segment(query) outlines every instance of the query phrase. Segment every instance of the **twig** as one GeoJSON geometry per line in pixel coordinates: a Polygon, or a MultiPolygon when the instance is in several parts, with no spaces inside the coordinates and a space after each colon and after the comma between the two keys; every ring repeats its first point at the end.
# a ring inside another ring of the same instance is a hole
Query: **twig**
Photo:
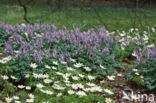
{"type": "Polygon", "coordinates": [[[21,0],[17,0],[20,6],[22,6],[24,10],[24,18],[23,18],[27,23],[31,23],[30,22],[27,18],[27,9],[26,4],[23,4],[21,0]]]}

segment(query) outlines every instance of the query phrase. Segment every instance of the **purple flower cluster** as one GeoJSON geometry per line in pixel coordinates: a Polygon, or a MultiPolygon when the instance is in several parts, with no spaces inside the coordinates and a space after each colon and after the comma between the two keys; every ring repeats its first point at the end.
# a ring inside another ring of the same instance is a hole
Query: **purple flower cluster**
{"type": "MultiPolygon", "coordinates": [[[[107,32],[107,30],[103,27],[98,30],[98,32],[95,32],[94,29],[91,29],[86,32],[81,32],[78,28],[73,31],[74,32],[67,30],[66,27],[62,27],[64,28],[58,30],[55,25],[48,25],[44,24],[40,25],[41,24],[29,25],[21,25],[17,24],[13,26],[2,23],[0,23],[0,27],[1,27],[5,30],[6,34],[7,35],[11,35],[8,39],[4,44],[5,46],[4,53],[15,57],[24,56],[24,57],[30,59],[28,58],[33,57],[33,59],[38,61],[41,62],[44,57],[48,57],[48,58],[52,57],[57,58],[61,58],[61,60],[64,60],[71,57],[85,56],[89,56],[87,57],[92,60],[95,56],[99,56],[101,59],[108,55],[110,55],[110,44],[113,44],[114,46],[118,46],[119,39],[118,37],[110,36],[107,32]]],[[[114,59],[114,54],[112,58],[114,59]]]]}
{"type": "Polygon", "coordinates": [[[151,49],[145,46],[144,46],[142,50],[139,48],[138,48],[134,51],[136,55],[137,62],[138,66],[140,64],[145,64],[147,60],[148,61],[155,61],[156,63],[156,53],[155,48],[153,48],[151,49]]]}

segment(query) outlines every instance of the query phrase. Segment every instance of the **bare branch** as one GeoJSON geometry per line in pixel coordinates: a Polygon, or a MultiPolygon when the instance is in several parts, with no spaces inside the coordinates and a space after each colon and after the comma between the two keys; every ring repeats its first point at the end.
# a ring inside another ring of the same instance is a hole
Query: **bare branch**
{"type": "Polygon", "coordinates": [[[27,6],[24,4],[23,4],[21,0],[17,0],[20,6],[22,6],[24,10],[24,19],[27,23],[31,23],[30,22],[27,18],[27,6]]]}

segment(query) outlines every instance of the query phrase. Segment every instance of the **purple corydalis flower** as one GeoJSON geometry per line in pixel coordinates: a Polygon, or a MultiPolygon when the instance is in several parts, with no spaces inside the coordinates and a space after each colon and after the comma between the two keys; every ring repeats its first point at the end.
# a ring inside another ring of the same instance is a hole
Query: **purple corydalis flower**
{"type": "Polygon", "coordinates": [[[107,47],[103,49],[102,52],[102,56],[104,57],[108,55],[109,53],[109,47],[108,49],[107,47]]]}
{"type": "Polygon", "coordinates": [[[9,40],[18,44],[22,42],[23,41],[23,37],[22,36],[17,34],[13,34],[9,39],[9,40]]]}
{"type": "Polygon", "coordinates": [[[109,47],[110,47],[108,43],[106,46],[102,51],[102,55],[103,57],[109,55],[109,47]]]}
{"type": "Polygon", "coordinates": [[[39,61],[41,62],[43,57],[49,58],[50,57],[61,58],[62,60],[66,60],[66,59],[74,56],[75,57],[85,55],[90,56],[88,57],[92,60],[97,54],[98,52],[98,56],[101,58],[110,54],[109,47],[109,43],[113,43],[117,45],[118,39],[119,38],[115,37],[109,36],[107,31],[104,27],[102,28],[97,32],[96,33],[94,29],[88,30],[88,32],[82,32],[77,28],[72,32],[68,31],[65,27],[57,31],[57,30],[56,26],[52,25],[51,26],[43,24],[42,25],[38,24],[30,25],[25,25],[27,26],[23,27],[20,25],[11,26],[0,23],[0,25],[4,26],[8,31],[9,32],[13,32],[11,37],[7,40],[8,46],[5,47],[5,52],[11,53],[13,56],[13,51],[16,50],[20,52],[19,56],[23,56],[24,55],[26,57],[33,56],[34,60],[39,61]],[[29,39],[26,39],[26,37],[19,34],[23,34],[26,32],[28,35],[29,39]],[[102,44],[108,44],[103,48],[102,44]],[[17,47],[15,43],[19,45],[17,47]],[[38,31],[40,32],[35,32],[38,31]]]}
{"type": "Polygon", "coordinates": [[[7,42],[6,41],[4,45],[5,47],[5,48],[3,52],[5,54],[9,54],[14,55],[13,49],[11,43],[7,42]]]}

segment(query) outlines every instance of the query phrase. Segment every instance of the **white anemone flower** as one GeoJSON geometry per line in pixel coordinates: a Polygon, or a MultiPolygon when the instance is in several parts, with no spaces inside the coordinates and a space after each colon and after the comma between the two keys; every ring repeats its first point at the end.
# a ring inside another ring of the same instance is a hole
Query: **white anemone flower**
{"type": "Polygon", "coordinates": [[[78,73],[79,77],[84,78],[84,75],[83,74],[79,74],[78,73]]]}
{"type": "Polygon", "coordinates": [[[53,61],[53,64],[58,65],[58,62],[57,61],[53,61]]]}
{"type": "Polygon", "coordinates": [[[31,67],[34,69],[38,67],[37,66],[36,63],[31,63],[30,66],[31,67]]]}
{"type": "Polygon", "coordinates": [[[106,98],[105,102],[108,103],[112,103],[112,99],[108,98],[106,98]]]}
{"type": "Polygon", "coordinates": [[[67,67],[67,70],[69,71],[73,71],[75,70],[71,67],[67,67]]]}
{"type": "Polygon", "coordinates": [[[6,97],[5,99],[7,103],[11,103],[13,99],[9,97],[6,97]]]}
{"type": "Polygon", "coordinates": [[[137,72],[139,70],[135,69],[131,69],[135,72],[137,72]]]}
{"type": "Polygon", "coordinates": [[[72,90],[68,90],[68,94],[72,95],[72,94],[76,93],[72,90]]]}
{"type": "Polygon", "coordinates": [[[156,46],[153,44],[149,45],[146,47],[151,48],[156,46]]]}
{"type": "Polygon", "coordinates": [[[13,96],[13,99],[18,100],[20,98],[17,96],[13,96]]]}
{"type": "Polygon", "coordinates": [[[34,101],[34,99],[26,99],[26,102],[29,103],[33,103],[34,101]]]}
{"type": "Polygon", "coordinates": [[[73,67],[79,68],[83,66],[83,64],[81,63],[77,63],[73,65],[75,66],[73,67]]]}
{"type": "Polygon", "coordinates": [[[71,58],[70,57],[70,61],[75,62],[76,62],[76,60],[71,58]]]}
{"type": "Polygon", "coordinates": [[[103,69],[107,69],[105,67],[100,64],[100,68],[103,69]]]}
{"type": "Polygon", "coordinates": [[[86,83],[88,86],[93,87],[97,85],[93,83],[88,82],[90,83],[86,83]]]}
{"type": "Polygon", "coordinates": [[[22,23],[21,25],[22,27],[26,27],[26,24],[22,23]]]}
{"type": "Polygon", "coordinates": [[[16,101],[15,99],[14,103],[21,103],[21,101],[16,101]]]}
{"type": "Polygon", "coordinates": [[[91,88],[83,88],[83,91],[87,92],[91,90],[91,88]]]}
{"type": "Polygon", "coordinates": [[[57,68],[53,66],[52,67],[53,70],[57,70],[57,68]]]}
{"type": "Polygon", "coordinates": [[[108,93],[109,95],[113,95],[114,94],[111,90],[107,89],[104,89],[104,92],[108,93]]]}
{"type": "Polygon", "coordinates": [[[72,84],[71,87],[75,90],[79,89],[78,88],[77,84],[72,84]]]}
{"type": "Polygon", "coordinates": [[[79,80],[79,77],[75,76],[72,76],[72,79],[75,80],[79,80]]]}
{"type": "Polygon", "coordinates": [[[149,37],[146,35],[145,34],[143,40],[146,41],[148,41],[149,37]]]}
{"type": "Polygon", "coordinates": [[[112,81],[115,80],[115,76],[111,75],[113,76],[109,76],[108,74],[107,78],[112,81]]]}
{"type": "Polygon", "coordinates": [[[0,60],[0,63],[4,64],[8,62],[4,60],[0,60]]]}
{"type": "Polygon", "coordinates": [[[80,83],[79,83],[77,84],[76,84],[78,88],[83,89],[84,87],[85,86],[80,83]]]}
{"type": "Polygon", "coordinates": [[[83,91],[78,91],[76,94],[80,97],[87,96],[87,94],[83,91]]]}
{"type": "Polygon", "coordinates": [[[18,79],[16,77],[11,75],[10,77],[15,80],[16,79],[18,79]]]}
{"type": "Polygon", "coordinates": [[[48,65],[45,65],[45,68],[50,69],[52,68],[48,65]]]}
{"type": "Polygon", "coordinates": [[[62,61],[61,60],[61,64],[66,65],[67,63],[68,62],[62,61]]]}
{"type": "Polygon", "coordinates": [[[28,78],[31,76],[28,74],[27,73],[25,77],[28,78]]]}
{"type": "Polygon", "coordinates": [[[152,28],[152,32],[155,32],[156,31],[155,28],[152,28]]]}
{"type": "Polygon", "coordinates": [[[101,87],[97,86],[93,87],[91,87],[90,90],[92,92],[102,92],[103,91],[101,87]]]}
{"type": "Polygon", "coordinates": [[[2,59],[7,62],[11,60],[13,58],[10,56],[8,56],[2,59]]]}
{"type": "Polygon", "coordinates": [[[94,80],[96,78],[94,76],[88,75],[88,79],[90,80],[94,80]]]}
{"type": "Polygon", "coordinates": [[[54,84],[52,87],[57,90],[63,90],[67,87],[63,87],[57,84],[54,84]]]}
{"type": "Polygon", "coordinates": [[[85,70],[89,72],[92,70],[88,67],[84,67],[85,70]]]}
{"type": "Polygon", "coordinates": [[[143,79],[145,77],[141,75],[140,78],[143,79]]]}
{"type": "Polygon", "coordinates": [[[18,85],[18,88],[22,89],[26,87],[22,85],[18,85]]]}
{"type": "Polygon", "coordinates": [[[25,31],[25,36],[28,37],[28,33],[26,32],[25,31]]]}
{"type": "Polygon", "coordinates": [[[52,91],[46,90],[45,93],[49,95],[52,95],[54,93],[52,91]]]}
{"type": "Polygon", "coordinates": [[[57,96],[58,97],[62,96],[62,93],[58,93],[57,96]]]}
{"type": "Polygon", "coordinates": [[[137,55],[135,51],[132,53],[132,56],[136,57],[137,55]]]}
{"type": "Polygon", "coordinates": [[[118,73],[117,76],[121,77],[123,75],[120,73],[118,73]]]}
{"type": "Polygon", "coordinates": [[[27,90],[31,90],[31,87],[30,86],[26,86],[25,89],[27,90]]]}
{"type": "Polygon", "coordinates": [[[36,97],[32,94],[29,94],[29,98],[34,99],[36,97]]]}
{"type": "Polygon", "coordinates": [[[126,35],[125,33],[120,33],[119,35],[122,37],[126,35]]]}
{"type": "Polygon", "coordinates": [[[137,72],[134,74],[139,75],[141,75],[137,72]]]}
{"type": "Polygon", "coordinates": [[[44,83],[48,84],[52,82],[52,80],[50,79],[44,79],[44,83]]]}
{"type": "Polygon", "coordinates": [[[37,86],[36,87],[41,89],[42,88],[45,86],[40,83],[39,83],[35,85],[37,86]]]}
{"type": "Polygon", "coordinates": [[[2,77],[1,75],[2,79],[7,80],[10,78],[6,75],[2,75],[2,77]]]}

